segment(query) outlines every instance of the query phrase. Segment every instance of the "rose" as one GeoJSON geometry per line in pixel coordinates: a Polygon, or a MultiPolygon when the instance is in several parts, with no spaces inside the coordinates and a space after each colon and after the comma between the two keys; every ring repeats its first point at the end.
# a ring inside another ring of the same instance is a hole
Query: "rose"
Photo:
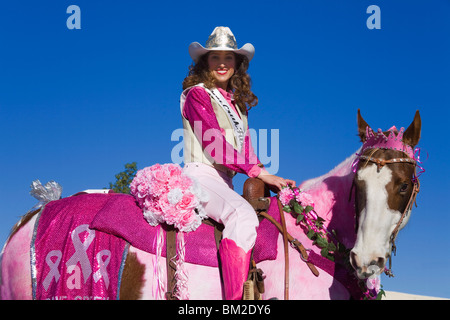
{"type": "Polygon", "coordinates": [[[184,232],[188,232],[192,231],[196,229],[200,226],[201,222],[201,218],[196,214],[194,210],[180,210],[182,211],[178,211],[178,218],[176,224],[175,222],[175,227],[179,229],[180,231],[184,232]]]}
{"type": "Polygon", "coordinates": [[[181,210],[194,210],[198,204],[198,201],[196,196],[192,193],[188,191],[184,193],[184,194],[180,201],[176,204],[176,209],[181,210]]]}

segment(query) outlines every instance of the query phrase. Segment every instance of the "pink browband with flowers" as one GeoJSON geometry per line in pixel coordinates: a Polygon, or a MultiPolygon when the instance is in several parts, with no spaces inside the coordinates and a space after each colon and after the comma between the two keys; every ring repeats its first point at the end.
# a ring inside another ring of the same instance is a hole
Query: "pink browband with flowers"
{"type": "Polygon", "coordinates": [[[403,140],[404,128],[402,127],[399,132],[395,126],[391,127],[388,131],[389,133],[387,137],[380,128],[375,134],[373,131],[368,125],[366,128],[366,136],[367,140],[365,141],[359,154],[357,152],[357,157],[352,165],[352,171],[356,172],[359,161],[361,157],[365,150],[372,149],[381,149],[394,150],[401,151],[408,155],[411,160],[419,169],[414,179],[418,178],[421,174],[425,172],[425,169],[421,166],[422,162],[420,159],[420,155],[421,151],[419,147],[414,149],[410,146],[404,143],[403,140]]]}

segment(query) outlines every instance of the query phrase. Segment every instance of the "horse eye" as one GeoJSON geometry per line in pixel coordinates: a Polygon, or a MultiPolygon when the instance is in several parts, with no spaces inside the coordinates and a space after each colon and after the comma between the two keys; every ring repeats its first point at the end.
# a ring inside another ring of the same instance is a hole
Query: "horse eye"
{"type": "Polygon", "coordinates": [[[400,188],[400,193],[406,193],[407,189],[408,189],[408,185],[407,183],[403,183],[400,188]]]}

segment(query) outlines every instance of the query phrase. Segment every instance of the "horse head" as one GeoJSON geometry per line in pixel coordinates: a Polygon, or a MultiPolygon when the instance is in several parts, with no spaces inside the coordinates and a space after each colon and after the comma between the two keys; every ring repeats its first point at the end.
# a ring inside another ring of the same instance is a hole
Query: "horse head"
{"type": "Polygon", "coordinates": [[[398,233],[407,223],[411,215],[412,204],[419,189],[419,184],[416,174],[416,161],[413,150],[419,141],[421,129],[421,120],[419,111],[416,112],[414,119],[410,126],[405,130],[403,128],[399,131],[394,127],[385,132],[379,131],[374,132],[362,117],[358,109],[358,130],[363,145],[355,167],[356,173],[354,177],[356,222],[357,232],[356,242],[350,253],[350,262],[361,280],[384,271],[387,260],[395,249],[395,239],[398,233]]]}

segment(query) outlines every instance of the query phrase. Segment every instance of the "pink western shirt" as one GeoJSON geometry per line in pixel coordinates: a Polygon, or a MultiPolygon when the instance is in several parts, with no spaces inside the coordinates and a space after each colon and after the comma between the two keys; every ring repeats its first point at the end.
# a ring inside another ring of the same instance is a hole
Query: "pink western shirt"
{"type": "MultiPolygon", "coordinates": [[[[223,159],[217,159],[217,156],[210,155],[215,161],[224,165],[229,169],[237,172],[246,174],[250,177],[257,177],[264,169],[258,166],[261,162],[257,157],[252,146],[248,126],[245,137],[243,148],[244,153],[240,152],[227,142],[224,136],[224,129],[220,127],[213,109],[210,96],[202,87],[193,87],[188,94],[183,109],[183,115],[194,128],[194,121],[202,121],[202,137],[206,130],[213,129],[217,129],[213,135],[214,139],[207,141],[199,137],[204,151],[207,146],[213,142],[221,141],[226,151],[222,153],[223,159]],[[233,154],[235,162],[226,157],[233,154]]],[[[237,114],[236,107],[232,98],[232,94],[220,88],[218,89],[237,114]]]]}

